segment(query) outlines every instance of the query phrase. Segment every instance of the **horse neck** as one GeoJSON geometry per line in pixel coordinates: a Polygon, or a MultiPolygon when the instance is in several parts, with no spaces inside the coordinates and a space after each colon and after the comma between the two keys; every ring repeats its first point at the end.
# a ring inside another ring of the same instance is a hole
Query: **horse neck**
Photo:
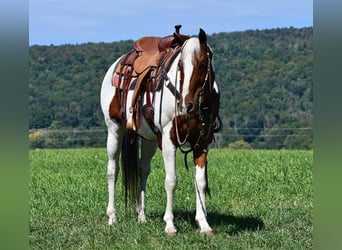
{"type": "MultiPolygon", "coordinates": [[[[180,52],[172,63],[167,73],[169,80],[168,84],[172,84],[178,93],[182,94],[183,89],[180,88],[182,88],[180,71],[178,66],[181,58],[181,54],[180,52]]],[[[171,91],[172,94],[175,99],[176,97],[174,91],[172,91],[169,87],[169,89],[165,91],[171,91]]],[[[164,84],[164,89],[167,88],[167,84],[164,84]]],[[[182,95],[182,99],[183,99],[183,95],[182,95]]],[[[174,102],[175,101],[171,102],[174,103],[174,102]]]]}
{"type": "MultiPolygon", "coordinates": [[[[189,92],[189,88],[190,80],[192,73],[193,69],[192,62],[192,58],[194,51],[194,49],[185,48],[185,46],[190,46],[193,48],[197,45],[192,44],[197,41],[192,38],[187,40],[183,46],[180,52],[172,63],[167,73],[169,80],[166,84],[163,85],[163,93],[171,92],[171,95],[163,95],[163,104],[162,102],[163,110],[163,115],[169,116],[172,112],[172,117],[177,111],[177,114],[181,114],[185,112],[186,108],[185,102],[185,98],[189,92]],[[181,84],[181,72],[179,66],[180,61],[186,62],[184,73],[184,78],[181,84]],[[180,100],[176,100],[175,93],[166,86],[171,83],[176,90],[181,96],[180,100]],[[179,108],[176,111],[175,104],[177,103],[179,108]],[[164,113],[166,109],[169,112],[164,113]]],[[[160,103],[156,104],[160,106],[160,103]]]]}

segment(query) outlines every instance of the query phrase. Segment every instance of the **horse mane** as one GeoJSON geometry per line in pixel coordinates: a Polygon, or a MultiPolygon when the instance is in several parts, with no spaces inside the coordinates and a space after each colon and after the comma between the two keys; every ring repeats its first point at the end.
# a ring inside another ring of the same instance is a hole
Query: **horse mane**
{"type": "MultiPolygon", "coordinates": [[[[191,37],[183,44],[182,51],[182,56],[187,57],[185,56],[192,55],[193,55],[194,51],[198,56],[200,53],[200,43],[198,38],[196,37],[191,37]]],[[[185,59],[184,57],[183,59],[185,59]]]]}

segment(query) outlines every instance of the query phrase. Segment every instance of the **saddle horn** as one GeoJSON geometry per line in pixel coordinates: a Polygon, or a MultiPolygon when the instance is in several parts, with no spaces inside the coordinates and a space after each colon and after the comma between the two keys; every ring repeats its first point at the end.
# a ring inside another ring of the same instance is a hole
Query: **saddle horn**
{"type": "Polygon", "coordinates": [[[180,27],[181,29],[182,25],[176,25],[174,26],[175,28],[175,32],[173,34],[174,39],[174,43],[180,45],[178,46],[182,46],[185,41],[190,38],[190,37],[186,35],[180,34],[180,27]]]}
{"type": "Polygon", "coordinates": [[[175,27],[175,33],[179,34],[180,32],[180,28],[181,30],[182,25],[177,25],[173,26],[175,27]]]}

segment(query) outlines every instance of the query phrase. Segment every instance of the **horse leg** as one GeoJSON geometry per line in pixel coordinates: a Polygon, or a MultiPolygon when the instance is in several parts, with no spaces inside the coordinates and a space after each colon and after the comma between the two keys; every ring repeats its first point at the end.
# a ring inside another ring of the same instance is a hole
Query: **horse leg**
{"type": "Polygon", "coordinates": [[[165,231],[166,235],[172,236],[176,235],[177,231],[173,223],[174,216],[173,213],[173,199],[175,190],[177,185],[176,164],[175,159],[176,153],[176,149],[170,139],[167,135],[170,133],[164,133],[165,135],[162,139],[163,157],[166,175],[165,180],[165,187],[167,198],[166,208],[165,213],[163,218],[166,224],[165,231]]]}
{"type": "Polygon", "coordinates": [[[116,215],[115,198],[115,186],[117,179],[119,171],[119,158],[122,140],[122,135],[119,134],[119,131],[115,131],[115,132],[108,128],[107,144],[108,164],[107,168],[108,186],[108,193],[109,197],[108,200],[108,204],[106,213],[109,218],[108,224],[111,225],[117,221],[116,215]]]}
{"type": "Polygon", "coordinates": [[[157,146],[155,142],[151,142],[146,140],[142,140],[141,145],[141,149],[140,170],[140,175],[139,179],[140,181],[139,185],[138,198],[138,207],[137,205],[138,221],[141,222],[146,222],[145,209],[145,196],[147,179],[150,173],[151,169],[151,160],[156,151],[157,146]]]}
{"type": "Polygon", "coordinates": [[[207,150],[206,149],[199,151],[194,151],[195,173],[195,178],[196,200],[196,214],[195,219],[200,228],[200,234],[213,235],[213,230],[209,225],[207,221],[207,217],[205,201],[205,196],[207,185],[206,179],[206,175],[207,159],[206,161],[207,155],[207,150]]]}

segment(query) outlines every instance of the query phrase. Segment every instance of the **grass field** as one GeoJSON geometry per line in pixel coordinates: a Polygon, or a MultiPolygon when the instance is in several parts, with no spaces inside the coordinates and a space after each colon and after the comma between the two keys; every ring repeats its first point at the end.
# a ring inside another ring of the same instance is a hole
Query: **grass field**
{"type": "Polygon", "coordinates": [[[118,211],[118,223],[113,228],[107,225],[106,207],[107,203],[106,150],[102,148],[91,149],[59,149],[29,150],[29,165],[30,169],[29,186],[30,227],[29,240],[31,249],[252,249],[311,249],[313,244],[313,171],[312,167],[313,157],[312,151],[279,151],[214,149],[209,152],[208,167],[209,182],[212,197],[207,199],[208,221],[215,233],[215,237],[201,236],[194,220],[195,210],[195,195],[193,171],[186,172],[182,155],[178,151],[177,162],[178,184],[174,203],[175,223],[179,234],[175,237],[167,237],[163,232],[165,224],[162,220],[166,199],[164,188],[164,173],[161,153],[158,151],[152,163],[152,172],[148,181],[146,203],[148,223],[139,224],[133,211],[125,212],[123,193],[121,187],[121,177],[118,183],[117,207],[118,211]]]}

